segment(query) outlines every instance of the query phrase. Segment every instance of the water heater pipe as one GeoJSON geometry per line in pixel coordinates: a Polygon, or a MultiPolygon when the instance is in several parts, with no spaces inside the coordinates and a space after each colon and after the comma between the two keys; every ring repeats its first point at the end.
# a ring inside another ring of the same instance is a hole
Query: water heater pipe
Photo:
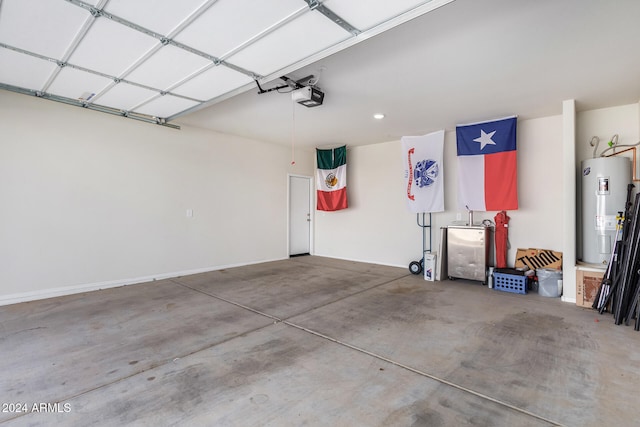
{"type": "Polygon", "coordinates": [[[630,148],[626,149],[616,153],[611,154],[607,156],[600,156],[603,157],[613,157],[631,150],[633,151],[632,162],[633,177],[631,181],[636,182],[640,181],[640,179],[636,175],[636,169],[637,171],[636,164],[637,150],[635,145],[630,148]]]}

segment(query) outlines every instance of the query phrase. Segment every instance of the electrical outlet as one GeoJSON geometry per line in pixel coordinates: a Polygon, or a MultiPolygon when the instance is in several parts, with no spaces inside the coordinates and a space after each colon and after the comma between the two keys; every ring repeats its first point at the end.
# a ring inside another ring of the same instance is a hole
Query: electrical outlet
{"type": "Polygon", "coordinates": [[[193,210],[191,209],[187,209],[186,212],[186,217],[190,218],[193,217],[193,210]]]}
{"type": "Polygon", "coordinates": [[[458,221],[462,219],[462,216],[460,212],[459,211],[456,215],[456,220],[458,220],[458,221]]]}

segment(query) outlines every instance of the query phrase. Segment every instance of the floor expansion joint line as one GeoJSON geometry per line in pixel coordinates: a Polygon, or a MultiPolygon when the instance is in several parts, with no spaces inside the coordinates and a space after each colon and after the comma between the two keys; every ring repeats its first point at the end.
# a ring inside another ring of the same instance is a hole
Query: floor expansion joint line
{"type": "MultiPolygon", "coordinates": [[[[373,357],[443,384],[473,395],[482,399],[487,400],[515,411],[548,423],[557,426],[563,426],[563,424],[549,419],[495,398],[454,383],[385,357],[339,340],[318,332],[266,313],[216,295],[211,294],[184,284],[174,279],[169,279],[178,285],[203,294],[209,296],[271,319],[275,321],[274,323],[281,323],[319,337],[351,349],[373,357]]],[[[389,283],[401,278],[396,278],[344,297],[317,307],[314,307],[302,313],[298,313],[288,318],[301,315],[310,311],[336,302],[389,283]]],[[[255,329],[258,330],[271,325],[255,329]]]]}
{"type": "Polygon", "coordinates": [[[400,279],[403,277],[388,280],[384,282],[356,292],[334,300],[332,300],[320,305],[311,307],[303,312],[293,314],[285,318],[281,318],[262,312],[258,310],[242,304],[201,290],[182,283],[175,279],[169,279],[174,283],[194,291],[228,303],[266,317],[272,319],[277,322],[283,322],[287,319],[305,314],[309,312],[329,305],[374,289],[383,286],[400,279]]]}
{"type": "Polygon", "coordinates": [[[277,322],[281,322],[284,320],[277,317],[260,311],[255,309],[233,301],[227,299],[192,287],[171,278],[171,281],[179,285],[191,290],[228,303],[243,309],[250,311],[254,313],[271,319],[277,322]]]}
{"type": "Polygon", "coordinates": [[[300,330],[362,353],[386,362],[443,384],[473,395],[482,399],[487,400],[510,409],[556,426],[564,427],[564,425],[556,421],[544,417],[495,398],[454,383],[444,379],[385,357],[339,340],[318,332],[290,322],[285,319],[282,323],[300,330]]]}
{"type": "MultiPolygon", "coordinates": [[[[360,290],[348,295],[346,295],[337,299],[329,301],[323,304],[317,305],[319,306],[314,306],[310,308],[304,312],[295,314],[291,316],[287,317],[287,319],[301,315],[320,308],[325,307],[331,304],[339,302],[351,297],[370,291],[377,288],[388,284],[400,279],[405,276],[401,276],[403,277],[391,279],[382,283],[375,285],[365,289],[360,290]]],[[[283,321],[286,319],[282,319],[283,321]]]]}
{"type": "MultiPolygon", "coordinates": [[[[176,361],[225,343],[247,334],[252,333],[271,326],[273,324],[268,324],[238,334],[220,341],[196,349],[185,354],[179,355],[169,359],[163,363],[151,366],[147,368],[116,379],[107,383],[102,384],[69,396],[64,397],[60,399],[54,399],[54,403],[63,403],[92,392],[118,383],[133,377],[176,362],[176,361]]],[[[15,417],[0,421],[0,424],[31,414],[29,412],[25,412],[15,417]]]]}

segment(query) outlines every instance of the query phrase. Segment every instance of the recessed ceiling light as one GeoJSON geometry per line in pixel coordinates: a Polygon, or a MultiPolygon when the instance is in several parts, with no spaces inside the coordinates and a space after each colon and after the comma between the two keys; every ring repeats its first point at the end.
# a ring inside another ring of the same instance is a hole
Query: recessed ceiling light
{"type": "Polygon", "coordinates": [[[372,116],[376,119],[379,120],[384,119],[385,115],[381,113],[377,113],[372,116]]]}

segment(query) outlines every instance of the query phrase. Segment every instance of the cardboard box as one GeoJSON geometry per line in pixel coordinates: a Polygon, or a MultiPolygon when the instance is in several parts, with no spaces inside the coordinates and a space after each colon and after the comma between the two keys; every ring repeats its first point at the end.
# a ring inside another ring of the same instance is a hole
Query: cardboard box
{"type": "Polygon", "coordinates": [[[543,268],[554,269],[562,269],[562,252],[551,251],[553,250],[531,248],[527,249],[522,249],[518,248],[516,255],[515,268],[527,267],[532,270],[543,268]]]}
{"type": "Polygon", "coordinates": [[[604,271],[586,270],[578,268],[576,271],[576,306],[591,308],[601,283],[604,276],[604,271]]]}

